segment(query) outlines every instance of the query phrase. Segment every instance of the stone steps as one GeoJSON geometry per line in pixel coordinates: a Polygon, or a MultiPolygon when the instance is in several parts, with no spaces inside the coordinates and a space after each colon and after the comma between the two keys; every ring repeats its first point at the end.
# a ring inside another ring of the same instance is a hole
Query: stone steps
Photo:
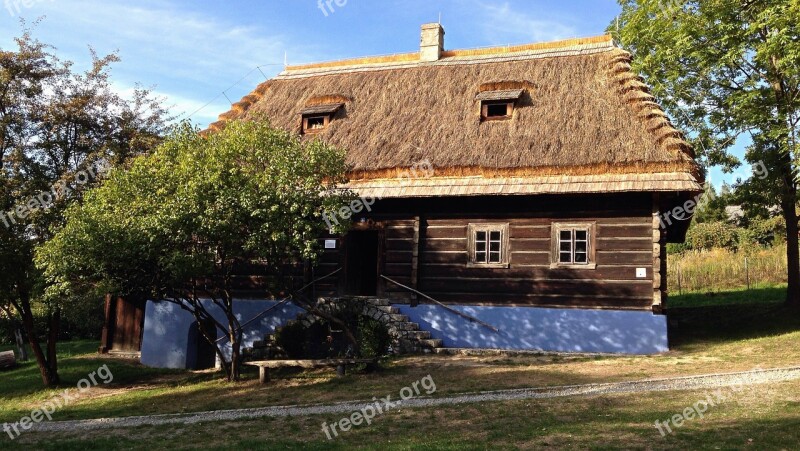
{"type": "MultiPolygon", "coordinates": [[[[337,306],[347,301],[359,301],[364,303],[364,310],[362,314],[386,325],[392,338],[392,348],[395,353],[428,353],[435,352],[443,346],[442,340],[433,338],[430,331],[421,330],[420,324],[414,322],[406,315],[402,314],[399,308],[392,306],[389,299],[362,297],[348,297],[346,298],[321,298],[318,302],[318,308],[327,313],[335,312],[337,306]]],[[[261,340],[256,341],[247,353],[253,354],[271,354],[284,351],[275,345],[274,336],[270,335],[261,340]]],[[[284,327],[299,323],[306,327],[308,327],[318,320],[308,313],[300,313],[295,319],[287,321],[284,327]]]]}

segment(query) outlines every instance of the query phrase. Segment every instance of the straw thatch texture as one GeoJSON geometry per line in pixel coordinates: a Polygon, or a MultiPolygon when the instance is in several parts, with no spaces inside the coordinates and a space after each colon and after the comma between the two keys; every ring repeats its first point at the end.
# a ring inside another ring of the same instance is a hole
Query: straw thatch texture
{"type": "Polygon", "coordinates": [[[352,179],[380,178],[427,158],[440,176],[479,176],[486,177],[617,174],[689,173],[697,188],[700,176],[690,148],[636,75],[631,72],[629,54],[614,47],[609,39],[594,38],[586,43],[571,43],[560,50],[551,45],[518,53],[467,52],[455,51],[436,63],[419,63],[410,58],[368,60],[337,67],[335,63],[299,67],[287,71],[257,89],[209,128],[218,130],[226,120],[265,116],[276,126],[300,132],[302,111],[312,105],[344,103],[327,129],[313,136],[348,150],[348,162],[353,168],[352,179]],[[479,96],[483,91],[524,89],[510,121],[481,122],[479,96]]]}

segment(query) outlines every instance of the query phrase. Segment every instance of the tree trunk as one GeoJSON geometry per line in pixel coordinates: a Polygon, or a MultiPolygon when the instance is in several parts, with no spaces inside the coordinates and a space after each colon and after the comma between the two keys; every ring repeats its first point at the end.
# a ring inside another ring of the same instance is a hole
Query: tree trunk
{"type": "Polygon", "coordinates": [[[48,361],[38,340],[36,332],[32,313],[30,307],[30,303],[28,299],[24,298],[20,300],[21,306],[17,309],[22,319],[23,327],[28,338],[29,343],[38,365],[43,383],[47,387],[58,385],[60,380],[57,370],[53,369],[48,361]]]}
{"type": "Polygon", "coordinates": [[[782,65],[777,57],[773,56],[770,60],[767,79],[773,90],[778,115],[771,125],[774,130],[785,134],[784,138],[774,143],[778,152],[778,167],[782,184],[780,191],[781,206],[787,229],[787,283],[788,281],[786,304],[794,309],[800,309],[800,251],[798,247],[797,190],[796,170],[794,158],[795,154],[789,143],[792,142],[793,134],[789,119],[792,115],[793,109],[787,100],[788,96],[785,88],[787,79],[782,72],[782,65]]]}
{"type": "Polygon", "coordinates": [[[241,349],[240,332],[238,331],[233,331],[230,336],[232,350],[231,355],[230,372],[229,379],[234,382],[240,380],[240,353],[241,349]]]}
{"type": "Polygon", "coordinates": [[[786,302],[787,305],[793,308],[800,309],[800,250],[798,246],[798,220],[795,208],[796,200],[796,192],[794,196],[790,195],[783,202],[782,208],[787,230],[787,276],[788,284],[786,302]]]}
{"type": "Polygon", "coordinates": [[[20,356],[20,361],[28,361],[28,354],[25,346],[25,342],[23,337],[22,330],[16,328],[15,333],[15,337],[20,356]]]}
{"type": "Polygon", "coordinates": [[[55,307],[54,311],[50,312],[48,320],[47,356],[47,360],[51,371],[56,375],[58,370],[57,355],[57,350],[56,346],[60,330],[60,325],[61,313],[59,307],[55,307]]]}

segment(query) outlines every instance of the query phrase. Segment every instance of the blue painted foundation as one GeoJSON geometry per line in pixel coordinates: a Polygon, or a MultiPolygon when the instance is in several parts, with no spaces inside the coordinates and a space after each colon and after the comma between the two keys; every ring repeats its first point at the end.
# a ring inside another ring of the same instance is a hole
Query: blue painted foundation
{"type": "Polygon", "coordinates": [[[423,305],[413,308],[407,305],[394,305],[414,322],[419,323],[422,330],[431,331],[433,338],[442,339],[446,348],[476,348],[518,350],[534,350],[564,352],[654,354],[668,351],[667,316],[655,315],[649,312],[604,310],[557,309],[526,307],[452,306],[451,307],[496,327],[500,332],[495,332],[435,305],[423,305]]]}
{"type": "MultiPolygon", "coordinates": [[[[639,354],[644,355],[668,351],[667,317],[648,312],[603,310],[557,309],[524,307],[452,306],[456,310],[477,318],[499,329],[497,333],[434,305],[423,305],[413,308],[407,305],[394,305],[424,330],[430,331],[433,338],[442,339],[445,347],[568,352],[639,354]]],[[[204,339],[192,331],[193,316],[173,303],[148,301],[146,309],[141,361],[146,366],[165,368],[193,368],[198,341],[204,339]]],[[[297,307],[288,303],[247,326],[244,331],[243,347],[248,347],[303,311],[297,307]]],[[[277,302],[240,300],[235,302],[235,310],[240,321],[245,323],[277,302]]],[[[224,313],[208,301],[208,308],[220,322],[225,323],[224,313]]],[[[226,331],[219,331],[218,336],[223,337],[226,331]]],[[[229,346],[226,355],[231,355],[229,346]]]]}
{"type": "MultiPolygon", "coordinates": [[[[195,322],[193,315],[173,303],[165,301],[148,301],[145,310],[145,320],[141,353],[141,363],[147,366],[161,368],[193,368],[199,340],[204,340],[202,336],[197,336],[196,330],[192,331],[192,326],[195,322]]],[[[263,340],[264,336],[273,332],[278,327],[301,313],[301,309],[291,304],[286,304],[244,327],[242,347],[249,347],[257,340],[263,340]]],[[[234,304],[234,311],[241,323],[245,323],[277,303],[277,301],[263,300],[236,300],[234,304]]],[[[204,301],[205,308],[222,324],[227,324],[224,313],[210,301],[204,301]]],[[[231,349],[229,345],[223,350],[229,358],[231,349]]],[[[217,337],[224,337],[227,332],[220,330],[217,337]]],[[[228,343],[226,338],[222,343],[228,343]]]]}

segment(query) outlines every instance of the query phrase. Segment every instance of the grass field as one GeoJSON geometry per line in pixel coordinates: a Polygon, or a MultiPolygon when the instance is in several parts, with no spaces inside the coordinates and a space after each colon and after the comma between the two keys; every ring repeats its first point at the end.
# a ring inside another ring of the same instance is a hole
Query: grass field
{"type": "Polygon", "coordinates": [[[757,288],[780,286],[787,282],[786,245],[778,245],[770,248],[759,248],[736,252],[726,249],[717,249],[698,251],[689,251],[668,256],[668,277],[671,293],[678,294],[697,292],[712,292],[727,291],[749,286],[757,288]]]}
{"type": "MultiPolygon", "coordinates": [[[[388,360],[380,372],[335,378],[330,371],[307,372],[285,371],[276,373],[277,379],[268,386],[258,386],[255,373],[247,373],[245,382],[233,386],[220,380],[218,374],[148,369],[129,361],[100,358],[94,353],[97,343],[78,342],[61,344],[61,371],[65,389],[102,365],[108,365],[114,376],[113,383],[95,389],[54,415],[55,420],[184,412],[363,399],[390,394],[430,373],[437,384],[436,396],[493,389],[619,381],[777,367],[800,365],[800,314],[786,310],[781,304],[784,293],[780,286],[754,290],[670,297],[671,352],[656,356],[577,356],[469,357],[415,356],[388,360]]],[[[224,449],[325,448],[426,448],[543,447],[593,449],[622,448],[790,449],[800,441],[800,382],[754,386],[741,396],[717,407],[703,419],[691,422],[665,438],[652,426],[655,419],[667,419],[706,395],[698,391],[600,396],[517,402],[496,402],[430,409],[404,409],[385,414],[369,427],[359,427],[330,443],[321,432],[320,423],[337,421],[332,417],[301,417],[173,427],[150,427],[58,435],[27,433],[14,442],[0,436],[0,448],[9,445],[59,450],[125,448],[130,449],[207,447],[224,449]]],[[[41,390],[36,367],[27,363],[18,369],[0,374],[0,422],[15,421],[53,396],[56,390],[41,390]]]]}

